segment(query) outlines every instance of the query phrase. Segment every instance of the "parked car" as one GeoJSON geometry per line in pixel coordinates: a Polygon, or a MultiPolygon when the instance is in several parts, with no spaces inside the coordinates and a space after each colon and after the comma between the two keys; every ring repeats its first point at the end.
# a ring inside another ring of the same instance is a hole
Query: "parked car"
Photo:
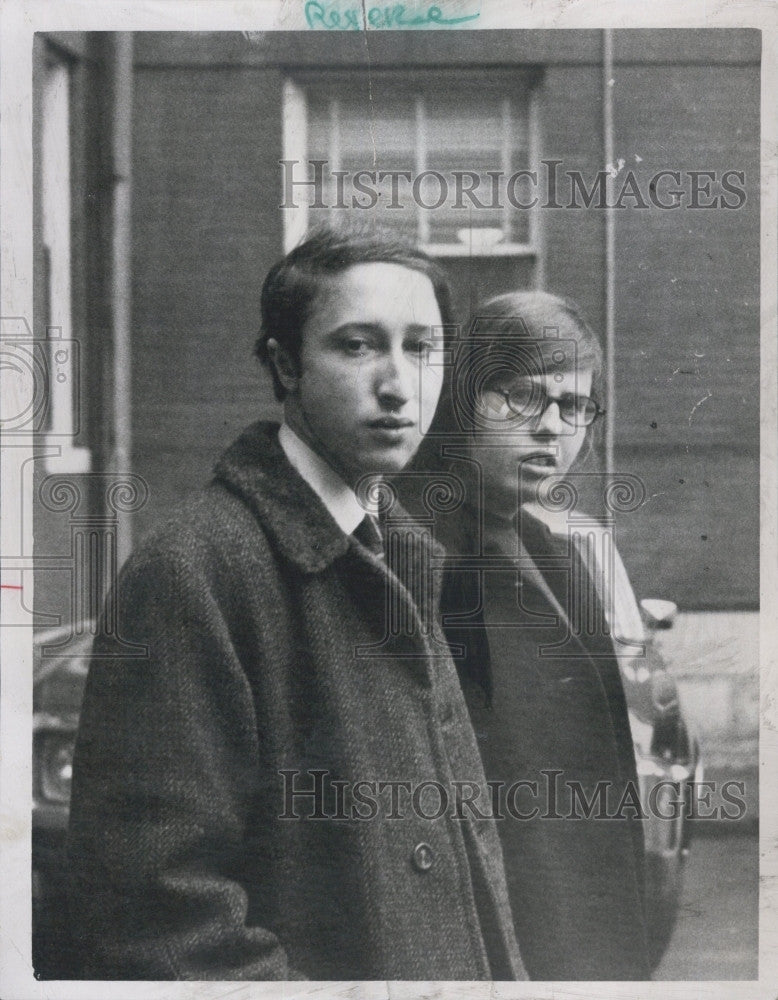
{"type": "MultiPolygon", "coordinates": [[[[702,780],[698,747],[684,720],[675,685],[651,639],[652,629],[670,627],[675,607],[668,602],[644,601],[641,606],[647,631],[643,639],[646,653],[620,658],[633,736],[642,805],[648,817],[644,823],[647,863],[646,880],[651,956],[656,966],[670,939],[676,918],[684,861],[689,849],[691,826],[688,820],[688,801],[693,792],[691,782],[702,780]],[[681,795],[687,808],[672,807],[681,795]]],[[[65,890],[66,870],[65,842],[68,817],[74,747],[94,628],[89,622],[75,635],[68,629],[41,634],[35,643],[33,781],[34,802],[32,844],[33,888],[33,961],[38,978],[70,978],[72,945],[65,890]]]]}
{"type": "Polygon", "coordinates": [[[703,781],[703,767],[697,741],[684,719],[675,682],[662,659],[653,635],[656,630],[670,628],[678,608],[671,601],[643,600],[639,603],[645,631],[642,638],[645,654],[622,659],[620,663],[634,745],[642,808],[646,816],[643,824],[646,853],[646,894],[650,957],[653,969],[657,966],[670,940],[677,916],[684,864],[691,843],[694,787],[703,781]]]}
{"type": "Polygon", "coordinates": [[[70,978],[72,946],[66,896],[66,861],[65,844],[68,821],[74,747],[93,638],[93,624],[88,622],[76,635],[68,628],[40,634],[34,642],[33,709],[33,810],[32,833],[32,906],[33,922],[32,943],[33,965],[38,978],[70,978]]]}

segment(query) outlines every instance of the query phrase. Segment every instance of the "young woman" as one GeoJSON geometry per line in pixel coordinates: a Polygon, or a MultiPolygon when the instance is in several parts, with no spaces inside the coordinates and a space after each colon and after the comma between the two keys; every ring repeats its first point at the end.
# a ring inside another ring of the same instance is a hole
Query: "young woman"
{"type": "Polygon", "coordinates": [[[450,555],[444,588],[444,625],[459,668],[499,822],[517,937],[532,979],[649,979],[643,903],[643,837],[639,817],[634,753],[618,663],[624,638],[641,635],[639,616],[623,567],[601,521],[585,515],[573,501],[582,483],[603,483],[601,476],[571,474],[590,450],[596,421],[603,412],[596,396],[602,354],[595,335],[573,303],[543,292],[518,292],[493,298],[480,307],[452,382],[452,411],[465,435],[449,468],[466,486],[466,497],[444,539],[450,555]]]}

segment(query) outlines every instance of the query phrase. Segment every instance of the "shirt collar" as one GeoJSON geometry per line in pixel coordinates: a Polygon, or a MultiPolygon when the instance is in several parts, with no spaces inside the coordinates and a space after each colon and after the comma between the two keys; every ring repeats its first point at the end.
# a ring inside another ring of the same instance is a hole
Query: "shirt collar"
{"type": "Polygon", "coordinates": [[[354,492],[333,469],[296,434],[288,424],[283,423],[279,430],[279,442],[291,465],[319,497],[332,517],[345,534],[351,534],[365,517],[366,509],[360,502],[354,492]]]}

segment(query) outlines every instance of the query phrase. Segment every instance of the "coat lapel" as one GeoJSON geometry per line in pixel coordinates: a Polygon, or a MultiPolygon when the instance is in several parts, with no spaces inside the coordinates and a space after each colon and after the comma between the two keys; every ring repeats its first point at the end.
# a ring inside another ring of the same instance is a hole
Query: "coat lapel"
{"type": "Polygon", "coordinates": [[[369,550],[341,530],[317,494],[292,467],[278,441],[278,424],[259,422],[249,427],[224,454],[215,468],[214,480],[242,498],[261,523],[275,549],[305,574],[320,574],[344,556],[349,562],[347,571],[355,599],[379,608],[385,624],[385,640],[356,650],[359,656],[373,657],[400,656],[415,666],[414,671],[427,686],[430,682],[426,657],[436,645],[433,615],[438,600],[437,567],[441,564],[445,550],[412,520],[399,504],[394,504],[389,517],[389,534],[395,538],[385,559],[369,550]]]}
{"type": "Polygon", "coordinates": [[[491,526],[489,534],[491,546],[501,553],[516,551],[516,561],[522,593],[521,603],[525,610],[538,614],[553,615],[568,635],[563,647],[568,655],[590,655],[590,651],[575,632],[570,615],[557,596],[513,523],[507,522],[500,527],[491,526]],[[532,607],[528,607],[531,599],[532,607]]]}
{"type": "Polygon", "coordinates": [[[347,551],[351,542],[338,526],[321,500],[290,464],[278,440],[278,424],[257,422],[246,430],[223,455],[215,467],[214,479],[241,497],[251,508],[282,555],[306,573],[320,572],[347,551]]]}

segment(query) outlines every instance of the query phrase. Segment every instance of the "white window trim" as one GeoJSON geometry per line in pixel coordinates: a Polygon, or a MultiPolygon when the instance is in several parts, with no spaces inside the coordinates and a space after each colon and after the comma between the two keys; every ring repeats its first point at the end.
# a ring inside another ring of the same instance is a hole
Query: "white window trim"
{"type": "MultiPolygon", "coordinates": [[[[307,108],[305,90],[287,77],[284,82],[283,91],[283,159],[299,163],[306,162],[308,139],[307,132],[307,108]]],[[[302,198],[300,203],[282,209],[284,253],[288,253],[303,240],[309,225],[308,205],[302,198]]]]}
{"type": "Polygon", "coordinates": [[[48,251],[49,264],[47,297],[52,325],[47,332],[50,414],[47,444],[56,447],[57,452],[45,455],[46,471],[53,473],[84,473],[91,469],[91,453],[89,449],[72,445],[75,432],[74,406],[77,397],[75,381],[79,376],[78,345],[72,338],[72,303],[71,270],[72,266],[70,144],[70,71],[68,63],[51,55],[45,71],[42,100],[41,168],[41,194],[43,241],[48,251]]]}

